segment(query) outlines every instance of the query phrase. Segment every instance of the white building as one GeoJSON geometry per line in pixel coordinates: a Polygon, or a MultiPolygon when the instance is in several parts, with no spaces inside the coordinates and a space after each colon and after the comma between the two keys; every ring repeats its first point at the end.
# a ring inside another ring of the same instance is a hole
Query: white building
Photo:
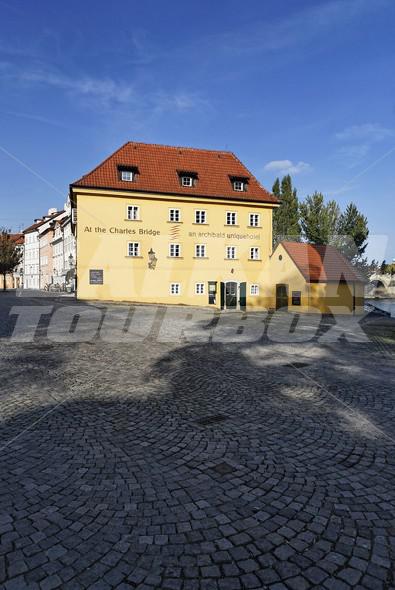
{"type": "Polygon", "coordinates": [[[41,219],[36,219],[34,223],[26,229],[24,231],[24,247],[23,270],[24,279],[23,280],[23,288],[28,289],[38,289],[40,281],[40,260],[38,227],[45,222],[41,219]]]}
{"type": "Polygon", "coordinates": [[[63,275],[64,262],[63,249],[64,243],[63,236],[62,223],[60,220],[56,220],[54,227],[54,234],[52,240],[53,269],[53,284],[59,286],[59,288],[62,288],[64,284],[63,275]]]}
{"type": "MultiPolygon", "coordinates": [[[[26,289],[40,289],[42,281],[41,277],[40,258],[40,236],[45,233],[50,226],[51,222],[66,215],[64,211],[58,212],[56,208],[51,208],[43,218],[35,220],[34,224],[25,229],[23,233],[25,237],[25,241],[23,265],[23,276],[24,274],[23,287],[26,289]]],[[[41,249],[41,256],[48,256],[48,253],[43,254],[41,249]]]]}
{"type": "Polygon", "coordinates": [[[70,214],[64,221],[62,225],[63,229],[63,260],[65,272],[65,278],[66,288],[70,288],[73,292],[75,289],[75,276],[76,254],[76,242],[72,227],[73,223],[72,217],[70,214]]]}
{"type": "Polygon", "coordinates": [[[54,227],[54,234],[52,240],[53,266],[53,284],[58,286],[61,290],[75,290],[75,277],[76,243],[72,228],[72,220],[69,212],[62,220],[56,220],[54,227]]]}

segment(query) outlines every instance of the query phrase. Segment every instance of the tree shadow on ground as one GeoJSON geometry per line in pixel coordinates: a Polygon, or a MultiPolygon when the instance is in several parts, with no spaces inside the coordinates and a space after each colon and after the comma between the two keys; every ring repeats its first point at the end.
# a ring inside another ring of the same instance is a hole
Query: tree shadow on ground
{"type": "MultiPolygon", "coordinates": [[[[347,358],[352,377],[333,376],[333,351],[325,347],[319,353],[305,347],[300,354],[309,359],[307,367],[296,369],[282,345],[256,344],[202,344],[174,347],[157,343],[131,346],[96,344],[94,354],[91,347],[78,346],[79,362],[91,368],[72,395],[38,408],[45,413],[20,409],[1,426],[1,553],[9,556],[5,577],[27,585],[57,575],[62,588],[87,587],[102,579],[112,588],[123,582],[137,588],[226,587],[264,588],[282,581],[292,585],[301,576],[309,586],[323,586],[329,579],[348,579],[352,586],[373,580],[378,588],[391,584],[395,512],[393,444],[375,425],[391,409],[393,419],[392,391],[384,382],[380,399],[372,396],[378,383],[370,382],[360,391],[368,357],[343,348],[343,361],[347,358]],[[354,401],[359,415],[344,406],[354,401]],[[321,367],[321,382],[317,382],[314,371],[321,367]],[[337,399],[330,389],[337,388],[337,399]]],[[[71,353],[58,361],[74,362],[71,353]]]]}

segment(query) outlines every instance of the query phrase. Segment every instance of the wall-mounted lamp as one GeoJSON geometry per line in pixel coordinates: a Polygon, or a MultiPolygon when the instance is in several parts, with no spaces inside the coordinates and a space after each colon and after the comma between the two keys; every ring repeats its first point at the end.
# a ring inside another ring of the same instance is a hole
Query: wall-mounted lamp
{"type": "Polygon", "coordinates": [[[157,259],[155,253],[151,247],[148,253],[149,262],[148,263],[148,268],[152,270],[154,270],[156,266],[157,262],[157,259]]]}

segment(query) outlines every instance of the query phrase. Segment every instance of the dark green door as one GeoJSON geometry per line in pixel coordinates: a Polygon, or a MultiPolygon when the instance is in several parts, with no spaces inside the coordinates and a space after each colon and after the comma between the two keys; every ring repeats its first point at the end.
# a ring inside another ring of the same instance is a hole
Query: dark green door
{"type": "Polygon", "coordinates": [[[283,284],[279,284],[277,285],[276,286],[276,310],[281,309],[288,309],[288,285],[283,284]]]}
{"type": "Polygon", "coordinates": [[[237,282],[227,282],[225,285],[225,299],[226,309],[236,309],[237,307],[237,282]]]}
{"type": "Polygon", "coordinates": [[[240,282],[240,308],[241,310],[245,310],[246,308],[246,282],[242,282],[241,284],[240,282]]]}
{"type": "Polygon", "coordinates": [[[225,283],[221,282],[220,285],[220,305],[221,309],[224,309],[225,305],[225,283]]]}

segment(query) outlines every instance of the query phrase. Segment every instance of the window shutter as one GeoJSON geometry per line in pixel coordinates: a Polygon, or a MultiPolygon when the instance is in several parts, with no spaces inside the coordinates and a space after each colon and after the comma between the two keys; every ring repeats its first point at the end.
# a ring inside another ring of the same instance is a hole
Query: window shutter
{"type": "Polygon", "coordinates": [[[225,305],[225,284],[226,283],[222,282],[220,284],[220,305],[221,309],[224,309],[225,305]]]}
{"type": "Polygon", "coordinates": [[[241,284],[240,282],[240,290],[239,294],[240,298],[240,306],[241,310],[245,310],[246,308],[246,282],[242,282],[241,284]]]}

